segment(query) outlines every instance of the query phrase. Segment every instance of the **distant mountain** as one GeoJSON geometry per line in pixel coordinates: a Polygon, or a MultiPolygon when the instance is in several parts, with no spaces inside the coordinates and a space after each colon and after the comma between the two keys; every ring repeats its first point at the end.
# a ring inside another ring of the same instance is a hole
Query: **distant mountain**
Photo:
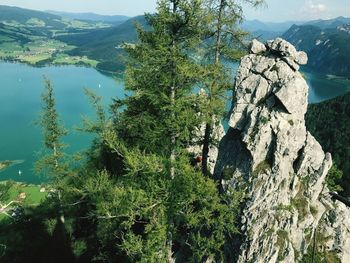
{"type": "Polygon", "coordinates": [[[33,10],[15,7],[10,6],[0,5],[0,23],[10,26],[21,28],[31,29],[36,35],[44,35],[49,36],[62,33],[79,33],[83,31],[88,31],[92,29],[100,28],[104,27],[108,27],[111,25],[106,25],[99,23],[95,21],[85,21],[63,18],[60,16],[40,11],[33,10]]]}
{"type": "Polygon", "coordinates": [[[30,42],[32,40],[27,36],[32,35],[36,35],[36,33],[31,31],[31,30],[19,27],[15,27],[1,23],[0,24],[0,44],[5,43],[9,43],[14,42],[20,44],[18,45],[23,45],[30,42]]]}
{"type": "Polygon", "coordinates": [[[114,71],[123,68],[124,63],[118,59],[118,55],[122,55],[123,51],[119,46],[124,42],[132,42],[137,40],[137,33],[135,27],[135,22],[145,27],[146,25],[146,21],[144,16],[138,16],[128,20],[120,25],[102,29],[95,30],[84,34],[68,35],[63,35],[56,38],[61,41],[78,47],[70,52],[71,55],[86,56],[92,59],[100,61],[97,67],[103,70],[114,71]]]}
{"type": "Polygon", "coordinates": [[[327,20],[315,20],[304,23],[304,25],[312,25],[322,29],[333,29],[339,26],[341,26],[345,24],[350,24],[350,18],[348,18],[340,16],[336,18],[327,20]]]}
{"type": "Polygon", "coordinates": [[[46,27],[63,28],[67,25],[61,21],[61,17],[56,15],[51,14],[39,11],[32,10],[15,7],[9,6],[0,5],[0,22],[21,24],[36,27],[46,27]]]}
{"type": "Polygon", "coordinates": [[[111,23],[115,24],[115,23],[119,24],[126,21],[126,20],[130,19],[130,17],[121,15],[115,15],[111,16],[107,15],[101,15],[93,13],[74,13],[58,11],[47,10],[46,12],[52,14],[60,16],[66,18],[81,20],[93,21],[111,23]]]}
{"type": "MultiPolygon", "coordinates": [[[[323,28],[313,25],[292,26],[288,31],[284,33],[282,37],[296,46],[300,50],[307,52],[309,57],[308,67],[320,73],[346,76],[350,76],[350,23],[332,28],[323,28]]],[[[337,23],[331,23],[335,26],[337,23]]]]}
{"type": "Polygon", "coordinates": [[[298,21],[276,22],[264,22],[257,20],[247,20],[243,22],[242,27],[244,29],[251,32],[257,31],[262,30],[260,31],[277,32],[283,32],[289,29],[293,24],[300,25],[306,22],[298,21]]]}
{"type": "Polygon", "coordinates": [[[302,24],[305,22],[298,21],[276,22],[264,22],[257,20],[246,20],[241,25],[242,29],[246,30],[246,31],[250,32],[251,36],[251,38],[255,38],[266,41],[264,40],[274,39],[283,35],[283,33],[289,29],[293,24],[302,24]]]}

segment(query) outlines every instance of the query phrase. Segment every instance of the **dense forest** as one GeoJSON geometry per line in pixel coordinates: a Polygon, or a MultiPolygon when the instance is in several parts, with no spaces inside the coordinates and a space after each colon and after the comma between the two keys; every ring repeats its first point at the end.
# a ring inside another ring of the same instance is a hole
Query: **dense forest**
{"type": "MultiPolygon", "coordinates": [[[[243,38],[247,35],[236,27],[242,19],[242,6],[235,1],[159,0],[156,14],[146,14],[147,29],[137,26],[138,42],[134,45],[125,45],[124,49],[128,56],[128,64],[125,75],[126,89],[131,95],[123,99],[115,98],[108,112],[100,105],[101,98],[87,90],[87,94],[96,112],[96,120],[85,120],[82,130],[95,134],[95,140],[89,151],[83,154],[67,155],[62,137],[68,132],[62,125],[57,111],[53,84],[46,79],[42,100],[43,110],[37,123],[42,127],[44,145],[46,154],[36,164],[37,173],[50,177],[53,190],[40,205],[34,207],[18,204],[15,210],[9,210],[14,203],[2,204],[0,212],[9,216],[0,221],[0,262],[171,262],[175,257],[178,262],[203,262],[207,260],[230,261],[236,256],[231,249],[238,234],[236,216],[244,196],[241,192],[221,193],[219,183],[213,180],[208,167],[208,157],[209,147],[217,143],[213,135],[215,127],[224,114],[227,90],[232,86],[233,80],[222,60],[236,60],[244,53],[243,38]],[[200,154],[191,153],[188,149],[195,145],[202,147],[200,154]],[[193,92],[194,86],[201,90],[200,95],[193,92]]],[[[9,184],[1,184],[1,201],[6,200],[10,188],[9,184]]],[[[257,0],[246,2],[255,6],[262,2],[257,0]]]]}
{"type": "Polygon", "coordinates": [[[343,188],[343,195],[350,197],[350,147],[349,149],[350,142],[350,132],[349,128],[350,122],[350,93],[331,100],[317,104],[310,105],[306,117],[306,124],[308,129],[317,139],[325,150],[331,153],[334,162],[344,174],[342,178],[337,180],[343,188]]]}

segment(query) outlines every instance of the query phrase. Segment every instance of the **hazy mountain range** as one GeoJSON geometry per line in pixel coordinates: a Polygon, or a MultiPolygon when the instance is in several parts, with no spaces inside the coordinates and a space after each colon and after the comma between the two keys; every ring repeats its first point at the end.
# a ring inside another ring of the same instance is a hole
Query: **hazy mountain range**
{"type": "Polygon", "coordinates": [[[320,27],[317,25],[324,25],[328,23],[321,22],[314,25],[309,23],[306,25],[299,26],[293,25],[288,31],[284,33],[282,37],[296,46],[300,50],[307,52],[309,58],[308,67],[320,73],[346,76],[350,77],[350,23],[348,24],[338,25],[335,20],[333,23],[337,27],[320,27]]]}
{"type": "Polygon", "coordinates": [[[98,21],[102,22],[115,24],[119,24],[129,19],[130,19],[130,17],[121,15],[103,15],[92,13],[75,13],[59,11],[48,10],[44,12],[46,12],[52,14],[57,15],[61,17],[79,20],[94,21],[98,21]]]}
{"type": "MultiPolygon", "coordinates": [[[[97,68],[105,70],[114,71],[122,68],[123,62],[117,58],[123,52],[118,46],[124,42],[136,41],[137,36],[134,26],[135,22],[147,26],[143,16],[131,18],[119,15],[108,16],[91,13],[72,13],[56,11],[43,12],[8,6],[0,6],[0,43],[12,41],[21,45],[32,40],[31,35],[43,36],[63,42],[75,47],[65,53],[72,55],[86,56],[99,62],[97,68]]],[[[306,51],[309,56],[309,67],[323,73],[350,76],[350,35],[349,30],[350,18],[339,17],[334,19],[309,21],[289,21],[280,23],[272,22],[264,22],[257,20],[247,20],[240,26],[251,33],[251,38],[258,38],[264,40],[282,36],[300,49],[306,51]]]]}

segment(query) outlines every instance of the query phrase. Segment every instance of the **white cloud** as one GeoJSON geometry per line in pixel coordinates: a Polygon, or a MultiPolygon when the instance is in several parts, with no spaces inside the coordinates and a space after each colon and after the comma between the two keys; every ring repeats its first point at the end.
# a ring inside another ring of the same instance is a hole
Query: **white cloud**
{"type": "Polygon", "coordinates": [[[319,1],[311,0],[304,0],[304,4],[298,9],[300,10],[296,12],[292,12],[295,17],[299,17],[299,19],[304,20],[324,19],[328,19],[331,17],[330,14],[330,9],[325,3],[324,5],[324,0],[319,1]]]}
{"type": "Polygon", "coordinates": [[[316,15],[320,15],[321,13],[325,13],[328,9],[326,5],[321,3],[316,3],[312,1],[306,1],[304,7],[302,9],[303,13],[307,14],[316,15]]]}

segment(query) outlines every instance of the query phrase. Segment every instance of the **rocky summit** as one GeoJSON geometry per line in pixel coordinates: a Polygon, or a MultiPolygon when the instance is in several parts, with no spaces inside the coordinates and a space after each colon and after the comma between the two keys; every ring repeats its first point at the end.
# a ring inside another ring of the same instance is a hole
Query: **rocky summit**
{"type": "Polygon", "coordinates": [[[307,110],[308,85],[299,70],[300,66],[307,63],[307,54],[298,50],[291,44],[283,39],[278,38],[263,44],[256,40],[252,41],[249,55],[242,58],[235,82],[233,103],[228,132],[221,140],[214,175],[221,183],[224,191],[245,191],[240,220],[241,236],[237,240],[238,262],[301,262],[307,258],[315,258],[319,252],[331,262],[350,262],[350,209],[341,202],[333,200],[325,180],[332,163],[331,154],[323,152],[322,147],[306,129],[304,116],[307,110]]]}

